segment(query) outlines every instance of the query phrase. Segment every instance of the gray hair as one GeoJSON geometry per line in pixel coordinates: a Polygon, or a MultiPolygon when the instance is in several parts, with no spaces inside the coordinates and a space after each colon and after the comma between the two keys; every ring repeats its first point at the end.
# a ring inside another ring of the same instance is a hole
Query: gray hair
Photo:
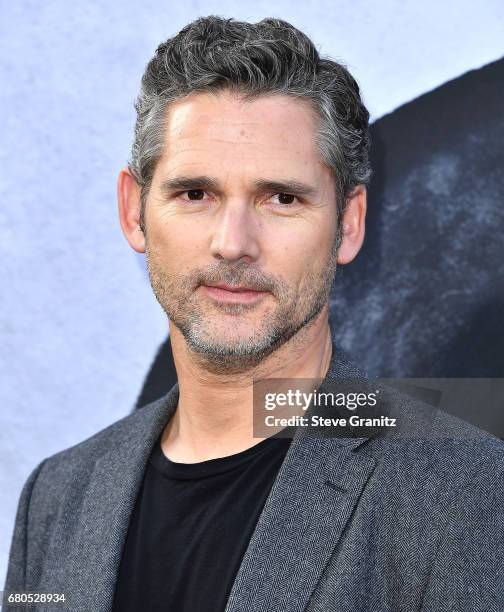
{"type": "Polygon", "coordinates": [[[178,34],[159,45],[153,58],[149,61],[142,79],[140,92],[135,104],[137,116],[129,169],[141,188],[141,208],[140,225],[145,232],[144,222],[145,204],[156,165],[163,152],[164,128],[168,104],[197,91],[204,92],[227,89],[240,94],[245,100],[252,100],[262,95],[273,94],[290,95],[308,103],[319,119],[315,136],[322,160],[333,172],[335,180],[339,224],[347,197],[360,184],[367,185],[372,173],[369,161],[369,114],[361,99],[359,86],[345,66],[331,59],[321,57],[311,40],[302,32],[283,19],[267,18],[255,24],[212,15],[196,19],[183,28],[178,34]]]}

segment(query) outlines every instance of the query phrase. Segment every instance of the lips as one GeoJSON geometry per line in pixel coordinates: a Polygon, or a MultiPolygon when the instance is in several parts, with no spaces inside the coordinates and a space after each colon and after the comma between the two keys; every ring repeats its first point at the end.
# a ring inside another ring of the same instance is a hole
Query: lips
{"type": "Polygon", "coordinates": [[[236,286],[230,285],[223,283],[217,284],[207,284],[206,286],[220,289],[228,291],[235,293],[248,292],[263,292],[262,290],[250,287],[242,286],[236,286]]]}
{"type": "Polygon", "coordinates": [[[226,303],[230,304],[234,303],[247,304],[251,306],[258,303],[267,297],[268,292],[240,285],[232,285],[224,283],[219,283],[215,284],[202,284],[201,288],[208,297],[218,303],[226,303]]]}

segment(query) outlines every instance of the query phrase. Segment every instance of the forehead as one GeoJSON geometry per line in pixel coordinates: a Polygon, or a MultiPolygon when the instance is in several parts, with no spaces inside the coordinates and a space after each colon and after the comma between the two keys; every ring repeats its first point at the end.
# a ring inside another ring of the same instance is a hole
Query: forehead
{"type": "Polygon", "coordinates": [[[188,171],[204,170],[208,174],[208,165],[226,169],[228,173],[234,171],[260,173],[285,173],[286,169],[309,180],[316,180],[319,174],[327,171],[321,161],[315,140],[316,118],[315,113],[306,103],[286,95],[264,95],[252,101],[245,101],[242,97],[227,90],[205,93],[196,92],[181,100],[171,103],[167,112],[164,137],[164,150],[161,162],[165,170],[188,171]]]}

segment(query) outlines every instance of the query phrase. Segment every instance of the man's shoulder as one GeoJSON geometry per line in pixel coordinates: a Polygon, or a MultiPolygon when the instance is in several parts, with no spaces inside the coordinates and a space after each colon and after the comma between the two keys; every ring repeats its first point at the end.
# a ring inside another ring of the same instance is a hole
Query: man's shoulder
{"type": "Polygon", "coordinates": [[[143,433],[148,431],[155,419],[159,419],[160,415],[164,413],[169,393],[132,412],[85,439],[71,446],[50,455],[41,462],[38,480],[50,479],[52,483],[64,482],[71,478],[82,477],[87,473],[91,473],[97,461],[104,455],[135,438],[142,437],[143,433]]]}

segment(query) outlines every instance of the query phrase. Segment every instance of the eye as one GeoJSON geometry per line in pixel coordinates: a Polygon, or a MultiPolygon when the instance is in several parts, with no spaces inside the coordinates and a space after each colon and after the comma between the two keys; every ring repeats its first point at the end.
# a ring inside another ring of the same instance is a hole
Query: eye
{"type": "Polygon", "coordinates": [[[280,192],[281,193],[274,194],[274,196],[272,197],[278,196],[279,202],[280,205],[285,206],[291,206],[295,204],[299,203],[299,201],[297,197],[292,194],[280,192]]]}
{"type": "Polygon", "coordinates": [[[179,195],[187,194],[188,196],[187,200],[192,201],[200,201],[204,198],[205,192],[204,190],[198,189],[192,189],[180,193],[179,195]]]}

